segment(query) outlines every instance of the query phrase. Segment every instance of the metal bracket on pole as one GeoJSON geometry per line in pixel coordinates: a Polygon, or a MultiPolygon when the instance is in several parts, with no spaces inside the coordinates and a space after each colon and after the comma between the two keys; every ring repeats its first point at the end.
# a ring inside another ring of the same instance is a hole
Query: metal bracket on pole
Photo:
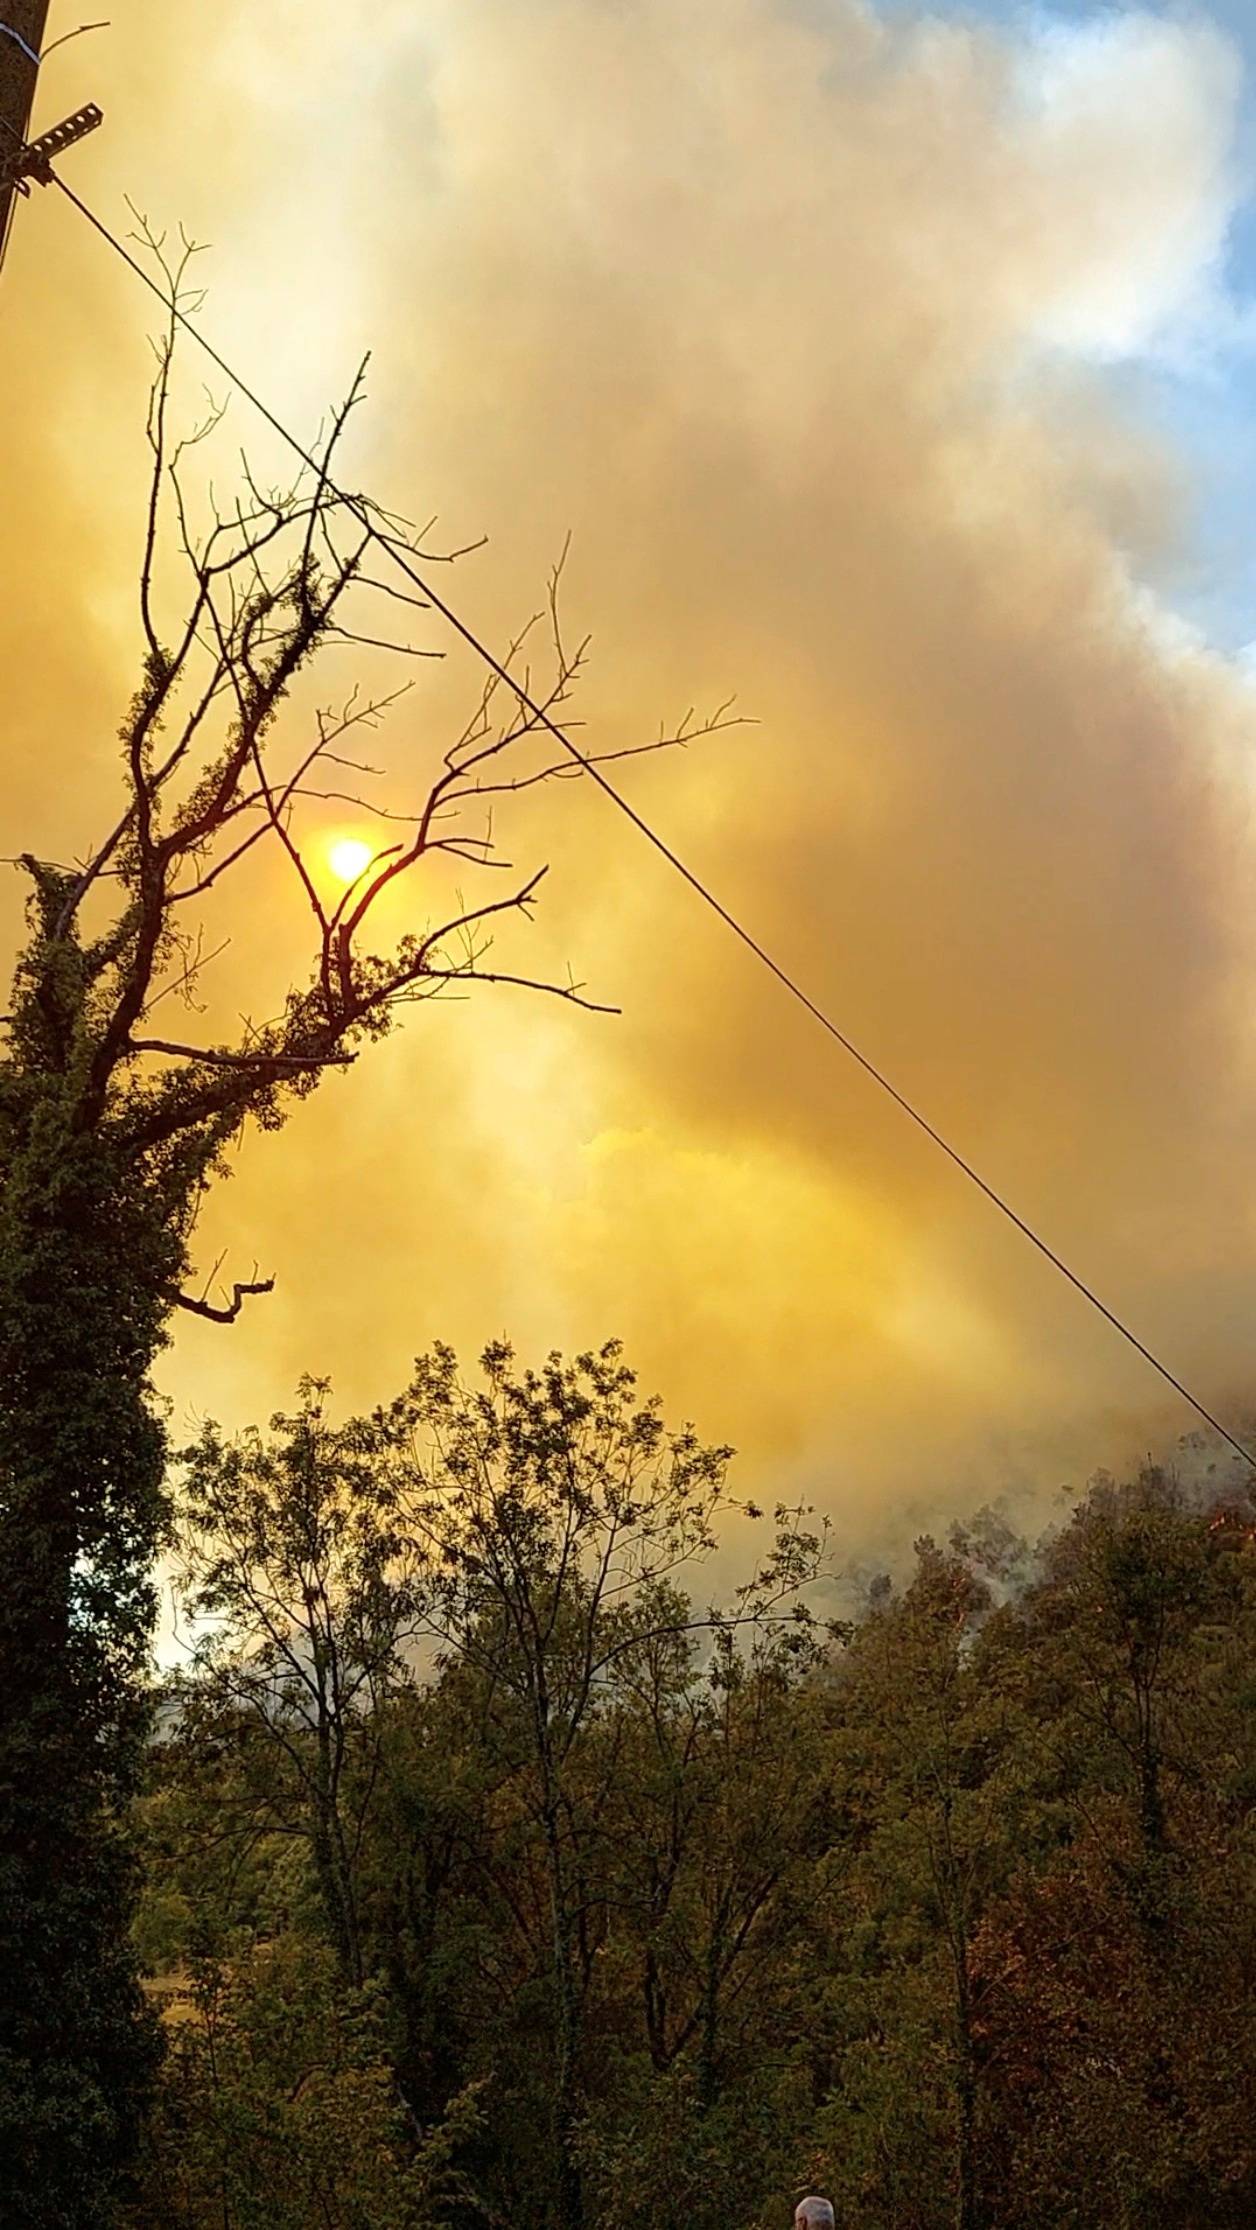
{"type": "Polygon", "coordinates": [[[11,163],[0,169],[0,193],[7,186],[25,194],[29,192],[30,180],[47,186],[53,182],[52,161],[104,123],[103,112],[97,105],[89,103],[36,139],[24,145],[11,163]]]}

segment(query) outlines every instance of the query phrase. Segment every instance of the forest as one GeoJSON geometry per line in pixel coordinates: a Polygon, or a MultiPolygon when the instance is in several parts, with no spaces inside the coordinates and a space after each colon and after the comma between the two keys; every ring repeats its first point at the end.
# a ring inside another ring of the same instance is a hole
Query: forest
{"type": "Polygon", "coordinates": [[[916,1546],[910,1569],[864,1577],[849,1618],[824,1617],[841,1551],[802,1509],[739,1502],[728,1450],[668,1426],[615,1347],[529,1371],[502,1345],[466,1375],[448,1349],[421,1358],[409,1388],[369,1416],[337,1422],[329,1387],[307,1381],[291,1413],[233,1439],[210,1426],[181,1458],[172,1543],[182,1659],[163,1689],[137,1814],[145,1880],[135,1930],[165,2053],[130,2220],[136,2230],[388,2230],[458,2221],[634,2230],[787,2224],[801,2191],[829,2193],[843,2230],[1045,2230],[1048,2224],[1236,2228],[1256,2219],[1256,1678],[1256,1513],[1196,1445],[1180,1470],[1095,1478],[1077,1505],[1031,1545],[994,1509],[916,1546]],[[757,1568],[722,1608],[707,1601],[715,1528],[737,1519],[765,1537],[757,1568]]]}

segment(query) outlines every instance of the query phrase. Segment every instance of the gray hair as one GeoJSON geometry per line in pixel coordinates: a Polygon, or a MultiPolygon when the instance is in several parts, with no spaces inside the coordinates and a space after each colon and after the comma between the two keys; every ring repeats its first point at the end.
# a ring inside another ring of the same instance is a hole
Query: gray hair
{"type": "Polygon", "coordinates": [[[801,2199],[795,2210],[794,2220],[797,2230],[834,2230],[835,2220],[833,2207],[829,2199],[813,2195],[801,2199]]]}

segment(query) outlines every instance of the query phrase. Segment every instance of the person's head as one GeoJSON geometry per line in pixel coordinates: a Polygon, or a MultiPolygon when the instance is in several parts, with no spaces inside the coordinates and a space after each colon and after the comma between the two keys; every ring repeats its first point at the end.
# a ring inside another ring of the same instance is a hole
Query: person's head
{"type": "Polygon", "coordinates": [[[796,2207],[794,2218],[795,2230],[834,2230],[835,2219],[833,2206],[828,2199],[815,2195],[802,2198],[796,2207]]]}

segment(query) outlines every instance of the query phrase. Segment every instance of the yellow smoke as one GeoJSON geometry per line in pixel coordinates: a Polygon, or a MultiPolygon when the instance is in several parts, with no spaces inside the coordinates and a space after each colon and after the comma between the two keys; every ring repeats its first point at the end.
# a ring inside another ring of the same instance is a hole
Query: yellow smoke
{"type": "MultiPolygon", "coordinates": [[[[1211,1399],[1244,1402],[1256,1272],[1245,1149],[1252,1135],[1250,684],[1198,644],[1144,584],[1190,528],[1187,470],[1115,406],[1101,368],[1136,349],[1204,350],[1225,308],[1216,274],[1233,198],[1234,55],[1209,28],[1131,14],[1086,32],[1010,36],[798,0],[433,0],[350,11],[322,0],[194,9],[136,0],[124,21],[49,65],[40,119],[95,96],[109,123],[65,171],[116,222],[126,192],[154,219],[213,241],[207,327],[307,435],[368,342],[376,353],[351,469],[392,504],[493,543],[449,584],[494,640],[531,607],[570,528],[570,624],[595,630],[585,738],[607,749],[733,691],[758,724],[624,776],[634,798],[900,1084],[1211,1399]]],[[[520,862],[551,861],[542,925],[510,949],[531,970],[571,963],[624,1017],[602,1020],[508,993],[428,1011],[295,1118],[284,1138],[249,1141],[198,1237],[204,1257],[277,1273],[277,1291],[233,1331],[181,1330],[166,1376],[178,1409],[265,1414],[304,1368],[332,1374],[348,1400],[387,1395],[433,1335],[470,1349],[504,1328],[527,1350],[623,1335],[648,1384],[781,1479],[803,1478],[858,1528],[872,1499],[937,1504],[1130,1451],[1191,1420],[741,953],[601,802],[565,785],[518,825],[520,862]]],[[[74,850],[109,813],[114,727],[135,675],[134,565],[143,467],[144,303],[70,210],[51,195],[22,210],[2,297],[7,849],[74,850]]],[[[399,787],[476,685],[456,656],[394,718],[387,750],[399,787]]],[[[229,995],[252,983],[259,952],[299,950],[277,886],[259,880],[224,967],[229,995]]],[[[255,438],[237,401],[228,437],[255,438]]]]}

